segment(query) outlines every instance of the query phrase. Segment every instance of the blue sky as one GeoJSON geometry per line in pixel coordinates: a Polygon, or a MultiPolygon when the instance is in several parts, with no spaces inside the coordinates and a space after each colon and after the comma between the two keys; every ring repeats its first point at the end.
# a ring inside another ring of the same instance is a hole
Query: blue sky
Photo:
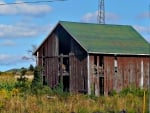
{"type": "MultiPolygon", "coordinates": [[[[3,71],[14,68],[29,67],[30,64],[35,64],[35,61],[31,59],[23,59],[24,56],[28,58],[31,54],[27,51],[32,49],[32,45],[39,46],[41,42],[45,39],[55,25],[61,20],[65,21],[84,22],[93,23],[97,23],[97,19],[98,1],[100,0],[66,0],[68,1],[60,2],[56,1],[56,2],[43,3],[33,4],[11,5],[0,5],[0,71],[3,71]]],[[[150,42],[150,29],[149,8],[150,0],[105,0],[106,24],[132,25],[146,40],[150,42]]],[[[37,0],[0,0],[0,3],[17,2],[22,2],[39,1],[37,0]]]]}

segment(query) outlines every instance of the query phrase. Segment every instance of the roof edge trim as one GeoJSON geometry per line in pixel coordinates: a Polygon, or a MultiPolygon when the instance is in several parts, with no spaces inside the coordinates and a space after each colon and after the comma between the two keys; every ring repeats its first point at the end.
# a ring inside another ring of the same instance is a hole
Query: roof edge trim
{"type": "Polygon", "coordinates": [[[125,53],[111,53],[99,52],[87,52],[90,54],[102,54],[115,55],[124,55],[133,56],[131,55],[136,56],[150,56],[150,54],[137,54],[125,53]]]}

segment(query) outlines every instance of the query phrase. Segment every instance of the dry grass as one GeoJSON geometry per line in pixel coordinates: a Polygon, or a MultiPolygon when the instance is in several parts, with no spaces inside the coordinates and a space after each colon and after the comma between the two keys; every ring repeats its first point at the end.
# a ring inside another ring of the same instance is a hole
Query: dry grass
{"type": "Polygon", "coordinates": [[[117,95],[114,97],[101,97],[94,99],[94,100],[84,95],[75,94],[65,97],[59,98],[61,97],[55,96],[55,98],[49,99],[48,100],[47,95],[38,96],[34,95],[29,95],[19,94],[15,96],[7,96],[7,93],[2,93],[5,95],[0,95],[0,101],[1,99],[0,108],[0,112],[3,113],[69,113],[73,112],[78,113],[92,113],[98,111],[100,111],[104,113],[113,111],[113,112],[117,113],[123,109],[127,110],[128,112],[129,113],[141,113],[142,111],[142,99],[139,99],[139,98],[129,94],[125,97],[120,97],[117,95]]]}
{"type": "MultiPolygon", "coordinates": [[[[15,88],[10,91],[3,89],[0,90],[0,113],[74,113],[92,113],[97,112],[110,113],[112,112],[117,113],[123,109],[127,110],[128,113],[140,113],[142,112],[143,98],[136,96],[132,94],[127,94],[126,96],[122,96],[118,95],[103,97],[105,96],[99,97],[90,97],[86,95],[76,94],[74,94],[66,95],[62,97],[59,95],[51,95],[55,97],[56,98],[47,98],[48,94],[38,95],[27,94],[20,92],[17,88],[16,90],[15,88]]],[[[15,78],[12,76],[0,76],[0,82],[7,83],[11,83],[11,84],[15,83],[15,78]]],[[[148,113],[148,101],[147,102],[147,112],[144,113],[148,113]]],[[[148,94],[146,98],[148,100],[148,94]]]]}

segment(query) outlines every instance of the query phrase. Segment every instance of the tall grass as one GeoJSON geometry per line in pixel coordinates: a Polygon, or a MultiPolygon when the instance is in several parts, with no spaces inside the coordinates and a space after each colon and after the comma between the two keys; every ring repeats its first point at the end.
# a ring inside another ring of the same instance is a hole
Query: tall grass
{"type": "MultiPolygon", "coordinates": [[[[47,94],[43,93],[41,95],[37,95],[30,93],[25,93],[14,87],[13,86],[16,82],[14,76],[0,76],[0,86],[2,86],[2,84],[7,87],[1,87],[0,90],[0,113],[100,113],[98,112],[107,113],[120,113],[118,112],[124,109],[129,113],[142,113],[143,99],[141,91],[139,96],[129,91],[126,91],[127,89],[119,94],[116,94],[116,93],[112,96],[107,96],[95,97],[86,95],[78,94],[68,94],[60,95],[57,93],[50,91],[47,88],[42,90],[48,91],[47,92],[47,94]],[[47,98],[48,95],[54,98],[47,98]],[[12,84],[12,87],[8,89],[8,85],[10,87],[12,84]]],[[[146,98],[147,102],[146,104],[147,108],[145,113],[148,113],[148,93],[146,93],[146,98]]]]}
{"type": "Polygon", "coordinates": [[[55,96],[55,98],[48,99],[47,96],[47,95],[38,96],[34,95],[23,95],[11,96],[10,98],[2,97],[0,99],[1,100],[0,107],[0,112],[3,113],[73,113],[71,112],[78,113],[92,113],[100,111],[104,113],[108,113],[112,112],[117,113],[123,109],[124,109],[129,113],[141,113],[142,111],[142,99],[137,98],[139,97],[135,97],[132,95],[127,95],[127,96],[123,98],[118,96],[112,97],[100,97],[95,100],[89,98],[84,95],[77,95],[73,94],[61,100],[58,96],[55,96]]]}

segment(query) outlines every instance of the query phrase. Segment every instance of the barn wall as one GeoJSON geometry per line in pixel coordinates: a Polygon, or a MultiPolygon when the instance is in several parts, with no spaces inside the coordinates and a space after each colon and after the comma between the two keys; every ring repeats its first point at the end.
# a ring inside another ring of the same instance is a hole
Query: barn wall
{"type": "Polygon", "coordinates": [[[109,92],[113,90],[116,85],[117,79],[116,75],[115,77],[114,66],[114,56],[104,56],[104,95],[108,95],[109,92]]]}
{"type": "Polygon", "coordinates": [[[70,54],[70,58],[69,56],[70,60],[70,91],[73,92],[78,92],[87,93],[87,62],[86,58],[82,59],[82,61],[78,60],[80,59],[79,57],[81,56],[75,56],[74,54],[70,54]]]}
{"type": "Polygon", "coordinates": [[[104,61],[105,77],[105,92],[106,94],[110,92],[111,92],[112,89],[117,91],[118,92],[122,90],[123,88],[133,86],[138,88],[141,87],[141,79],[142,73],[143,73],[143,88],[148,88],[148,84],[149,68],[149,61],[148,57],[132,56],[115,56],[117,57],[106,56],[104,61]],[[115,70],[114,61],[115,57],[117,60],[117,69],[115,73],[115,70]],[[141,64],[143,61],[143,72],[142,71],[141,70],[142,66],[141,64]]]}
{"type": "Polygon", "coordinates": [[[58,64],[59,66],[58,61],[58,39],[57,35],[53,33],[53,34],[49,36],[49,37],[43,44],[39,49],[39,57],[38,64],[42,69],[42,74],[44,83],[45,82],[44,84],[46,84],[53,88],[54,87],[58,84],[58,64]]]}
{"type": "Polygon", "coordinates": [[[57,86],[59,83],[61,78],[63,78],[63,76],[69,76],[69,91],[74,92],[83,92],[83,93],[87,92],[87,54],[77,42],[60,26],[58,26],[50,36],[45,41],[39,49],[38,51],[39,53],[39,57],[38,64],[43,68],[42,73],[43,76],[48,85],[52,88],[57,86]],[[64,62],[61,62],[61,58],[64,61],[64,58],[68,58],[69,59],[69,63],[65,64],[65,67],[68,67],[67,65],[69,65],[69,68],[67,71],[68,71],[69,75],[64,75],[64,73],[62,71],[62,65],[64,62]]]}
{"type": "MultiPolygon", "coordinates": [[[[89,57],[90,61],[90,82],[91,86],[90,84],[91,90],[91,94],[97,94],[97,96],[100,95],[96,93],[99,92],[99,82],[98,77],[95,71],[97,70],[95,69],[97,66],[98,65],[94,64],[94,55],[90,55],[90,59],[89,57]]],[[[95,55],[96,57],[98,56],[96,55],[95,55]]]]}
{"type": "Polygon", "coordinates": [[[122,57],[117,57],[118,65],[117,82],[118,80],[117,84],[117,88],[115,88],[119,90],[119,91],[123,88],[128,86],[141,87],[142,89],[141,82],[141,77],[143,74],[143,88],[148,88],[148,84],[149,70],[150,69],[149,66],[149,59],[148,57],[144,57],[136,56],[138,57],[133,56],[129,57],[126,56],[122,57]],[[141,68],[143,67],[143,73],[141,69],[141,68]],[[142,63],[144,64],[141,64],[142,63]]]}
{"type": "Polygon", "coordinates": [[[95,54],[91,54],[90,57],[90,82],[91,86],[90,84],[91,93],[97,95],[98,97],[101,93],[103,96],[104,92],[104,56],[102,55],[95,54]]]}
{"type": "MultiPolygon", "coordinates": [[[[104,60],[104,95],[108,95],[113,90],[117,91],[118,92],[122,90],[124,88],[133,86],[139,88],[148,88],[149,76],[150,70],[150,61],[148,57],[140,56],[121,56],[107,55],[103,55],[104,60]],[[141,81],[143,84],[143,86],[141,86],[141,81]],[[142,74],[143,76],[143,82],[142,79],[142,74]],[[142,70],[142,66],[143,64],[143,68],[142,70]],[[117,64],[117,68],[116,66],[117,64]],[[142,71],[143,69],[143,73],[142,71]],[[118,63],[115,63],[116,62],[118,63]]],[[[99,78],[100,74],[95,73],[94,67],[95,63],[95,60],[97,57],[97,62],[100,60],[100,56],[103,56],[98,54],[96,55],[90,55],[90,74],[91,88],[91,92],[94,91],[95,95],[100,95],[99,93],[101,89],[100,87],[100,83],[99,78]]],[[[97,63],[97,65],[95,66],[99,66],[99,64],[97,63]]]]}
{"type": "Polygon", "coordinates": [[[87,93],[87,89],[88,91],[87,86],[87,53],[82,48],[74,39],[71,39],[71,54],[69,55],[70,57],[69,56],[70,61],[69,59],[70,65],[70,91],[73,92],[80,92],[87,93]]]}

